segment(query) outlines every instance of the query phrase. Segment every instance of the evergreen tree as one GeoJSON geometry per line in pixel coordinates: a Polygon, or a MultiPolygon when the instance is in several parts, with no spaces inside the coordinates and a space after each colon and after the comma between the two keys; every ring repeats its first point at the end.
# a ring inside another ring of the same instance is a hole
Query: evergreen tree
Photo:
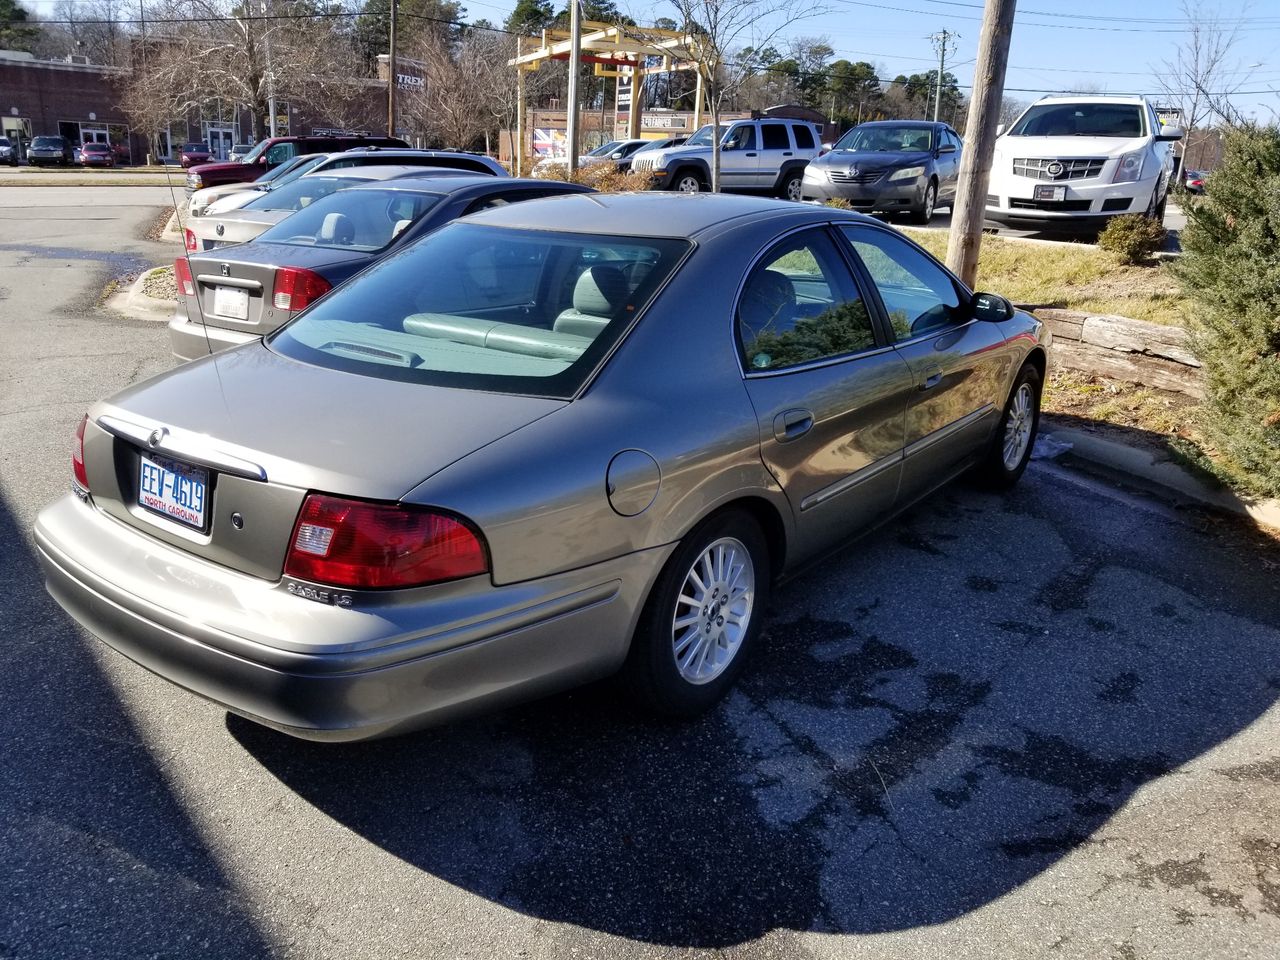
{"type": "Polygon", "coordinates": [[[0,0],[0,49],[8,49],[28,52],[32,52],[41,34],[40,28],[34,23],[28,23],[28,12],[13,0],[0,0]]]}

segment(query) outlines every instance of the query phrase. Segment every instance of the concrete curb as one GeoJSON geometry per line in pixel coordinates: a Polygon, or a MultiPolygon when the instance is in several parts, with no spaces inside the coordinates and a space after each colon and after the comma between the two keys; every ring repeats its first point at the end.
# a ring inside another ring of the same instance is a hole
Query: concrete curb
{"type": "Polygon", "coordinates": [[[144,280],[151,274],[167,268],[162,266],[144,272],[131,285],[128,290],[115,293],[104,303],[107,308],[135,319],[154,322],[167,323],[175,313],[176,305],[175,301],[161,300],[146,295],[143,291],[144,280]]]}
{"type": "Polygon", "coordinates": [[[1280,499],[1262,500],[1249,500],[1203,481],[1184,468],[1156,453],[1104,438],[1083,430],[1052,426],[1041,435],[1061,447],[1050,459],[1068,455],[1130,475],[1174,493],[1182,500],[1220,511],[1250,518],[1260,525],[1280,530],[1280,499]]]}

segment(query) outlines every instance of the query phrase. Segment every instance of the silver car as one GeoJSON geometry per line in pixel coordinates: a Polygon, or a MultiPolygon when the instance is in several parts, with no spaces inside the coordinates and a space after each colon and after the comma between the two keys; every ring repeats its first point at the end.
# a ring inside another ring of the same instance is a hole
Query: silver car
{"type": "Polygon", "coordinates": [[[397,732],[620,672],[642,702],[668,715],[704,711],[726,692],[759,639],[770,585],[971,468],[996,487],[1019,479],[1035,436],[1049,334],[999,295],[971,293],[925,252],[888,227],[854,213],[760,198],[672,194],[582,195],[512,203],[452,223],[360,274],[267,338],[172,370],[94,405],[80,424],[72,450],[73,491],[41,512],[34,533],[50,593],[78,620],[122,654],[237,713],[304,738],[357,739],[397,732]]]}

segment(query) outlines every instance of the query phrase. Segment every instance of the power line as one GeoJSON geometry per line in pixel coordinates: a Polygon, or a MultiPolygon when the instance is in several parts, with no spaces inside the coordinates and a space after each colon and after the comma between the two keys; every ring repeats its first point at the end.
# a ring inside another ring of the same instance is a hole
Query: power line
{"type": "MultiPolygon", "coordinates": [[[[1141,33],[1187,33],[1197,28],[1191,26],[1162,28],[1158,27],[1120,27],[1092,26],[1064,23],[1051,23],[1032,21],[1020,21],[1020,25],[1026,27],[1049,27],[1055,29],[1067,29],[1100,32],[1141,33]]],[[[869,0],[836,0],[841,4],[859,7],[893,11],[899,13],[912,13],[924,16],[939,16],[939,11],[906,8],[892,5],[869,2],[869,0]]],[[[1257,30],[1280,30],[1280,20],[1262,23],[1251,28],[1257,30]]],[[[951,18],[975,21],[981,21],[981,17],[956,14],[950,14],[951,18]]]]}

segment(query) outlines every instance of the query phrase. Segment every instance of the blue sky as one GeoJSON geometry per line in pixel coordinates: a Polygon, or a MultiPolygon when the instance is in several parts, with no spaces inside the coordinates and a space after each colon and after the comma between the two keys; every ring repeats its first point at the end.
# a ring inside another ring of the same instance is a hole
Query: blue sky
{"type": "MultiPolygon", "coordinates": [[[[1029,101],[1046,92],[1085,87],[1115,92],[1158,93],[1162,61],[1173,58],[1176,45],[1187,38],[1178,0],[1072,0],[1068,5],[1049,0],[1021,0],[1013,34],[1006,88],[1009,95],[1029,101]]],[[[932,69],[937,59],[926,36],[944,29],[960,35],[951,68],[963,86],[971,85],[982,11],[982,0],[815,0],[829,12],[786,25],[778,38],[825,36],[841,58],[871,61],[890,77],[932,69]]],[[[1267,91],[1235,96],[1232,102],[1245,115],[1267,122],[1280,114],[1280,50],[1280,0],[1192,0],[1224,17],[1241,19],[1240,39],[1233,52],[1231,86],[1242,80],[1246,91],[1267,91]]],[[[670,0],[619,0],[618,7],[642,23],[674,13],[670,0]]],[[[463,0],[469,21],[482,18],[501,23],[514,6],[516,0],[463,0]]],[[[24,0],[27,7],[49,16],[54,0],[24,0]]]]}

